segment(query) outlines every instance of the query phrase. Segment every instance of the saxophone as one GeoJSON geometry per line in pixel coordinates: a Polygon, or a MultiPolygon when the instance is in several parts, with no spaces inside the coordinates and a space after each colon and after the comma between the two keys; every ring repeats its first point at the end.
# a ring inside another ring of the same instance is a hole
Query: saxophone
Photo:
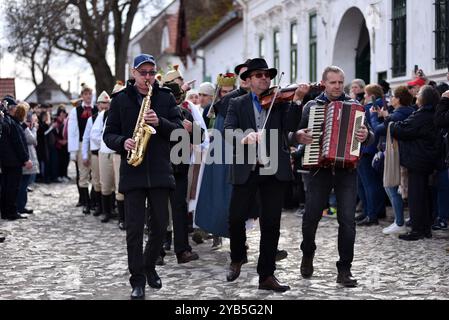
{"type": "Polygon", "coordinates": [[[144,158],[148,143],[152,134],[156,134],[156,130],[151,126],[145,123],[144,114],[151,109],[151,99],[153,87],[147,81],[146,84],[150,88],[147,94],[143,99],[140,110],[135,129],[134,130],[132,139],[136,142],[136,147],[132,150],[128,151],[127,161],[129,165],[136,167],[140,165],[144,158]]]}

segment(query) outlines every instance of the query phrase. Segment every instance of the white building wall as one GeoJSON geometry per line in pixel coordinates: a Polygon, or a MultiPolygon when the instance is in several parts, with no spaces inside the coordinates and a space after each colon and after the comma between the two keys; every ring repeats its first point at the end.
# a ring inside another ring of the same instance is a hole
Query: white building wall
{"type": "Polygon", "coordinates": [[[337,37],[342,20],[349,9],[354,8],[358,9],[366,20],[370,20],[369,12],[375,8],[378,23],[373,26],[368,22],[368,30],[370,35],[371,55],[371,82],[377,81],[378,73],[386,71],[390,82],[395,85],[409,81],[415,64],[419,65],[431,79],[438,81],[445,80],[446,70],[435,70],[435,38],[434,34],[435,24],[435,8],[432,1],[412,0],[407,0],[407,72],[404,77],[392,78],[392,71],[391,37],[392,0],[386,0],[374,1],[367,0],[249,0],[247,13],[248,31],[246,37],[248,48],[249,57],[256,57],[258,53],[258,43],[259,35],[265,35],[266,43],[266,58],[269,65],[273,65],[273,30],[280,27],[282,43],[281,54],[281,68],[286,74],[286,82],[290,77],[290,47],[289,43],[290,31],[290,22],[294,20],[298,21],[298,80],[309,81],[309,17],[312,12],[317,12],[318,31],[317,66],[319,76],[325,67],[335,63],[337,59],[346,72],[348,80],[355,76],[355,52],[360,31],[360,19],[350,19],[346,24],[343,20],[343,27],[347,27],[347,34],[352,34],[352,38],[343,40],[343,44],[339,43],[337,47],[346,47],[347,52],[341,51],[334,56],[337,37]]]}

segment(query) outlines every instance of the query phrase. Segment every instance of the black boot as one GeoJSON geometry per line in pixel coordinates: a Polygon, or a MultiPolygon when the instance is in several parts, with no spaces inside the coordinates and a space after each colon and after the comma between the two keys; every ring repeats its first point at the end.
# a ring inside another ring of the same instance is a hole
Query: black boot
{"type": "Polygon", "coordinates": [[[84,200],[82,194],[81,188],[77,185],[78,193],[79,191],[79,195],[78,204],[77,202],[76,207],[80,207],[84,205],[84,200]]]}
{"type": "Polygon", "coordinates": [[[111,219],[112,211],[112,195],[108,195],[106,196],[102,195],[102,203],[104,215],[104,218],[100,221],[103,223],[107,223],[111,219]]]}
{"type": "Polygon", "coordinates": [[[88,188],[80,188],[83,205],[83,212],[85,215],[89,215],[90,213],[90,204],[89,193],[88,188]]]}
{"type": "Polygon", "coordinates": [[[125,230],[125,214],[124,205],[124,201],[117,201],[117,206],[118,210],[119,220],[118,225],[120,230],[125,230]]]}
{"type": "Polygon", "coordinates": [[[95,212],[98,205],[96,197],[96,192],[94,188],[92,187],[90,191],[89,199],[90,201],[90,209],[95,212]]]}
{"type": "Polygon", "coordinates": [[[94,192],[95,201],[97,205],[96,206],[95,211],[93,215],[94,216],[100,216],[103,212],[103,203],[101,199],[101,192],[94,192]]]}
{"type": "Polygon", "coordinates": [[[172,239],[172,231],[167,231],[166,233],[165,240],[163,246],[164,250],[169,251],[170,251],[171,247],[172,239]]]}

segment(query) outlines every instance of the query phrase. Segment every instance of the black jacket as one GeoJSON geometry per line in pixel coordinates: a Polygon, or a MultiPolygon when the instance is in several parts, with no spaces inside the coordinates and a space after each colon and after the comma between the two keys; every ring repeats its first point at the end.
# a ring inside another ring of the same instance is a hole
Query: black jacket
{"type": "Polygon", "coordinates": [[[133,167],[127,163],[127,153],[124,148],[124,143],[127,139],[132,138],[140,110],[143,97],[138,92],[134,85],[134,79],[127,82],[127,87],[112,99],[112,101],[103,137],[104,141],[109,148],[121,154],[121,159],[119,192],[124,193],[137,189],[146,188],[175,188],[175,183],[170,158],[170,136],[173,130],[183,128],[182,124],[181,115],[177,106],[174,98],[169,89],[160,88],[156,82],[153,87],[153,93],[151,99],[151,107],[159,117],[160,125],[154,129],[158,132],[150,138],[145,156],[141,165],[137,167],[133,167]]]}
{"type": "Polygon", "coordinates": [[[215,105],[216,113],[221,115],[224,118],[226,118],[227,113],[229,106],[230,100],[241,96],[244,95],[249,94],[247,93],[249,92],[242,88],[239,88],[227,94],[215,105]]]}
{"type": "Polygon", "coordinates": [[[29,159],[28,149],[25,136],[24,131],[19,122],[12,117],[5,115],[3,126],[2,135],[0,139],[0,165],[7,167],[22,167],[29,159]]]}
{"type": "MultiPolygon", "coordinates": [[[[267,139],[267,155],[270,156],[272,151],[277,152],[278,162],[278,166],[275,175],[278,180],[283,181],[291,181],[293,177],[290,161],[290,152],[287,140],[288,133],[295,130],[300,118],[301,110],[296,104],[285,103],[276,105],[273,108],[266,127],[267,133],[271,129],[278,130],[278,150],[270,150],[270,139],[267,139]],[[291,119],[297,119],[296,123],[291,119]]],[[[243,131],[250,130],[257,131],[253,102],[251,93],[230,100],[229,108],[227,114],[224,125],[225,130],[234,130],[239,129],[243,131]]],[[[249,147],[245,144],[244,149],[244,164],[237,164],[237,145],[241,146],[241,139],[245,136],[242,134],[236,134],[236,138],[232,139],[226,135],[227,142],[233,144],[233,163],[231,167],[231,175],[230,179],[232,184],[239,185],[246,183],[248,179],[256,161],[254,157],[250,159],[249,147]]]]}
{"type": "Polygon", "coordinates": [[[436,108],[434,122],[437,127],[442,128],[449,129],[449,98],[443,97],[440,101],[440,102],[436,108]]]}
{"type": "Polygon", "coordinates": [[[436,167],[440,152],[439,130],[434,124],[434,117],[435,109],[431,106],[425,106],[417,110],[405,120],[393,123],[391,126],[391,135],[399,141],[400,161],[401,165],[408,169],[421,172],[428,173],[433,172],[436,167]]]}

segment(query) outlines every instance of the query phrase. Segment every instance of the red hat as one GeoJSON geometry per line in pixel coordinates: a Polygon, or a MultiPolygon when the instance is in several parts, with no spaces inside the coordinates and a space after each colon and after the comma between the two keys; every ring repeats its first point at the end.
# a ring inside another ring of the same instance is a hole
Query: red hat
{"type": "Polygon", "coordinates": [[[407,85],[411,87],[417,86],[421,87],[425,85],[426,83],[425,79],[418,77],[413,81],[407,83],[407,85]]]}

